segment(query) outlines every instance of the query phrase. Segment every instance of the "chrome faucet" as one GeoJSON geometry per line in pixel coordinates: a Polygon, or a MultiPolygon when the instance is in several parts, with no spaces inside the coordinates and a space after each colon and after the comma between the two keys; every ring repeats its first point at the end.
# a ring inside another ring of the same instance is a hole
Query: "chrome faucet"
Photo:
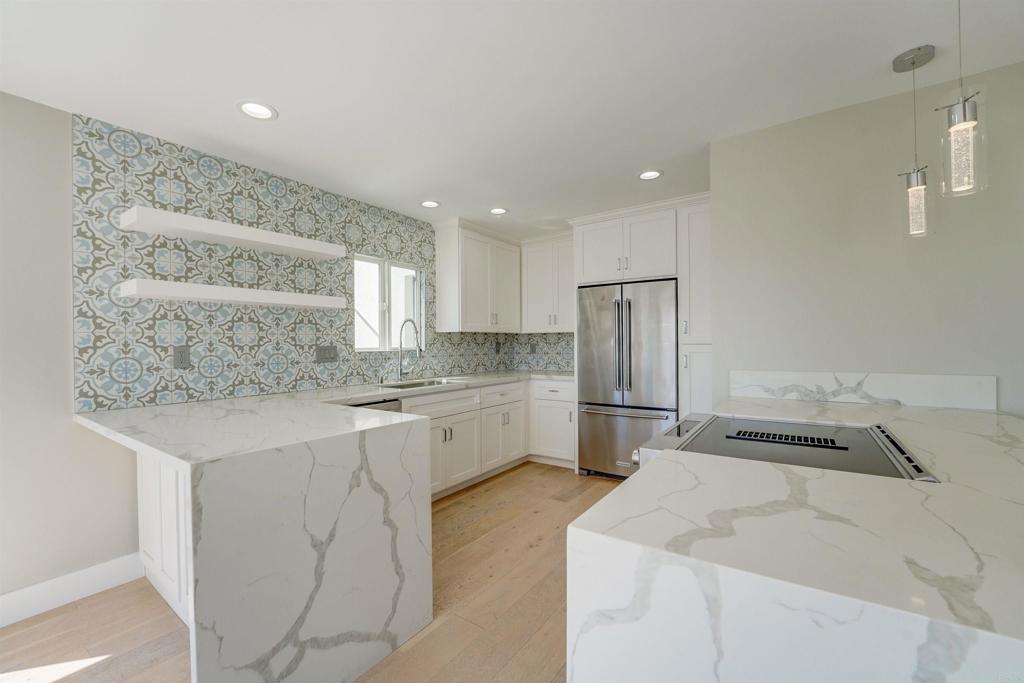
{"type": "Polygon", "coordinates": [[[413,328],[416,347],[416,356],[419,360],[420,352],[420,340],[418,328],[416,322],[411,318],[407,318],[401,323],[399,334],[398,376],[399,382],[403,381],[404,377],[403,361],[404,355],[403,340],[404,342],[404,331],[406,324],[412,324],[413,328]]]}

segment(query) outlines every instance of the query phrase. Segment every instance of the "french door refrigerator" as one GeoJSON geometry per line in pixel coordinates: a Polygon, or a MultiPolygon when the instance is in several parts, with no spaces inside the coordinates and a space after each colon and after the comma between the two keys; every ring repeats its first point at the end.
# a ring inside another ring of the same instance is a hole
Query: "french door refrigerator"
{"type": "Polygon", "coordinates": [[[578,429],[579,468],[588,472],[627,476],[633,473],[632,452],[651,437],[663,432],[677,421],[677,282],[672,279],[608,285],[585,286],[578,289],[577,364],[579,410],[578,429]]]}

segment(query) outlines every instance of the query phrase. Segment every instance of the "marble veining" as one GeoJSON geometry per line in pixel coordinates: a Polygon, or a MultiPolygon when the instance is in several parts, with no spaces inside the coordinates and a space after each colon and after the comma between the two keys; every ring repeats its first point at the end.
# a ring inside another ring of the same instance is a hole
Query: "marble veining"
{"type": "Polygon", "coordinates": [[[762,397],[823,402],[840,402],[990,410],[996,410],[996,378],[992,376],[930,375],[879,373],[806,372],[783,371],[730,371],[730,395],[735,397],[758,398],[762,397]]]}
{"type": "Polygon", "coordinates": [[[388,388],[377,385],[347,386],[303,392],[165,405],[78,414],[74,417],[76,422],[134,450],[150,448],[190,463],[196,463],[263,449],[267,449],[399,423],[410,419],[402,414],[348,407],[344,403],[356,403],[459,390],[528,379],[572,380],[572,373],[499,372],[457,377],[458,382],[449,385],[407,389],[388,388]]]}
{"type": "Polygon", "coordinates": [[[804,680],[854,681],[875,680],[942,681],[1012,680],[1024,667],[1024,418],[990,412],[901,406],[891,403],[846,403],[734,398],[717,405],[716,413],[730,416],[851,425],[886,424],[941,479],[938,484],[734,459],[698,453],[665,451],[573,523],[569,528],[568,673],[571,681],[678,680],[681,670],[693,681],[804,680]],[[611,660],[628,650],[631,669],[611,660]]]}
{"type": "Polygon", "coordinates": [[[352,680],[431,621],[432,600],[430,536],[428,420],[415,418],[397,424],[193,465],[193,559],[195,570],[195,645],[197,681],[249,681],[352,680]]]}

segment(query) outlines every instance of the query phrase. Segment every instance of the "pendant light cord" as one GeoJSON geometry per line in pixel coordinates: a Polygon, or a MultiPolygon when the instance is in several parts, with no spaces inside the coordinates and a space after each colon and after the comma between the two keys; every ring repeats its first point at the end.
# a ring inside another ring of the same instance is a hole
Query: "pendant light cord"
{"type": "Polygon", "coordinates": [[[958,22],[958,35],[957,39],[958,43],[959,65],[959,82],[961,93],[961,98],[963,98],[965,94],[963,79],[963,73],[962,58],[963,54],[962,41],[962,30],[961,7],[961,0],[957,0],[958,22]]]}
{"type": "Polygon", "coordinates": [[[912,90],[913,112],[914,147],[914,162],[915,172],[919,169],[918,156],[918,143],[917,120],[916,91],[916,59],[912,63],[911,74],[912,72],[912,90]]]}

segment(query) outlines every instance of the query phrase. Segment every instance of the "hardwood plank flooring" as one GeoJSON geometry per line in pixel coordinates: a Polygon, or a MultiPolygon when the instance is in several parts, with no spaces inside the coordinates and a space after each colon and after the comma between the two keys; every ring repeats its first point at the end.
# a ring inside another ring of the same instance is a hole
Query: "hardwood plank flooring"
{"type": "MultiPolygon", "coordinates": [[[[360,678],[363,683],[451,683],[485,681],[496,683],[557,683],[565,680],[565,532],[568,524],[617,485],[606,479],[579,477],[567,469],[534,463],[526,463],[433,503],[434,622],[360,678]]],[[[141,683],[189,683],[188,637],[186,628],[143,578],[0,629],[0,683],[87,683],[96,682],[141,683]]]]}

